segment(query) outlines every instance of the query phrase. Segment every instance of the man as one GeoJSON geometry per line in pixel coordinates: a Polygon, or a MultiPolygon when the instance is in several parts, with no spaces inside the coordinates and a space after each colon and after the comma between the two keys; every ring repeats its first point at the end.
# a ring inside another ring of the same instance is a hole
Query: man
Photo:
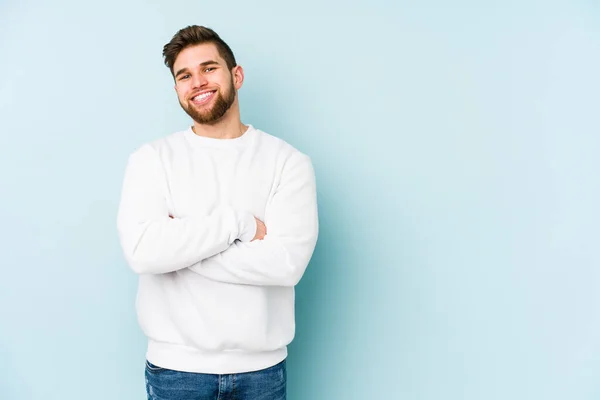
{"type": "Polygon", "coordinates": [[[140,278],[136,304],[140,326],[148,338],[146,369],[146,387],[149,399],[228,399],[277,400],[286,398],[286,369],[287,346],[294,337],[294,287],[302,277],[315,247],[318,231],[315,177],[310,159],[287,143],[240,121],[238,91],[243,85],[244,72],[229,47],[213,30],[199,26],[189,26],[179,31],[163,49],[164,62],[171,70],[179,103],[193,121],[194,126],[140,147],[130,156],[125,174],[118,216],[118,232],[126,260],[140,278]]]}

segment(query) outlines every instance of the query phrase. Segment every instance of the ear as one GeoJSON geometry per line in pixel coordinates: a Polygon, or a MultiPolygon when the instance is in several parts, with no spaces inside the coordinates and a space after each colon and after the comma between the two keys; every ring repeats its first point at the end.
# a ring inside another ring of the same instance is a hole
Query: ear
{"type": "Polygon", "coordinates": [[[232,69],[232,76],[234,84],[235,89],[238,90],[242,87],[244,79],[244,72],[243,68],[239,65],[238,65],[232,69]]]}

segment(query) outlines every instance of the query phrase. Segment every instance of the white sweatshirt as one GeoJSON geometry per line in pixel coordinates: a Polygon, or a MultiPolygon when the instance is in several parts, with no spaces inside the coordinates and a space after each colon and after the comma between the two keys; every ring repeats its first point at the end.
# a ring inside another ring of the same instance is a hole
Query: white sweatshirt
{"type": "Polygon", "coordinates": [[[244,135],[234,139],[212,139],[195,135],[190,128],[145,145],[131,155],[126,169],[118,215],[118,232],[126,260],[140,278],[136,303],[139,323],[148,340],[147,359],[160,367],[183,371],[220,374],[255,371],[275,365],[287,356],[287,346],[294,338],[294,287],[303,275],[315,247],[318,231],[315,177],[310,158],[282,140],[249,126],[244,135]],[[263,240],[252,241],[256,231],[255,216],[266,223],[267,234],[263,240]]]}

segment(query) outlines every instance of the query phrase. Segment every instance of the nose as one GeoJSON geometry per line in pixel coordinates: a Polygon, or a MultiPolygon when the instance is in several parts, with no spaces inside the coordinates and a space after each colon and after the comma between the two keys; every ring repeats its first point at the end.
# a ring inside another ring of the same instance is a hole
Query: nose
{"type": "Polygon", "coordinates": [[[194,88],[199,88],[207,84],[208,81],[207,80],[203,74],[195,74],[192,78],[193,89],[194,88]]]}

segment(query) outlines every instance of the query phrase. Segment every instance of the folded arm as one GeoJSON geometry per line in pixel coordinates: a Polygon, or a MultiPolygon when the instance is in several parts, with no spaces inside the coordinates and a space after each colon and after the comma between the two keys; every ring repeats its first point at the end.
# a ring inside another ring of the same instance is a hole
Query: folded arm
{"type": "Polygon", "coordinates": [[[238,284],[285,286],[294,286],[299,282],[311,258],[318,237],[318,219],[316,189],[314,172],[310,159],[301,153],[296,153],[286,162],[280,182],[272,199],[267,206],[265,216],[265,223],[267,227],[267,234],[264,239],[251,242],[234,241],[229,248],[190,267],[191,270],[212,280],[238,284]]]}
{"type": "Polygon", "coordinates": [[[157,152],[147,144],[130,156],[125,174],[117,219],[118,233],[125,257],[131,268],[138,274],[156,274],[170,272],[191,266],[226,249],[237,239],[244,242],[252,240],[256,231],[256,221],[251,213],[222,206],[209,215],[200,217],[170,218],[165,196],[166,190],[166,177],[157,152]]]}

